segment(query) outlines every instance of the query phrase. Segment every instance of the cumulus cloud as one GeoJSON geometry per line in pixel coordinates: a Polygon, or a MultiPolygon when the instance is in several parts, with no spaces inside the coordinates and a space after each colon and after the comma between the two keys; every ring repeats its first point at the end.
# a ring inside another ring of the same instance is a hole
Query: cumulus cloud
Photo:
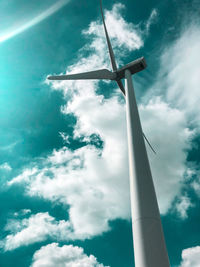
{"type": "Polygon", "coordinates": [[[137,49],[138,49],[143,46],[144,42],[139,29],[134,25],[131,23],[126,22],[122,17],[120,13],[121,13],[121,10],[125,8],[125,6],[121,4],[115,4],[111,12],[107,11],[105,14],[106,25],[107,25],[110,37],[114,39],[116,39],[116,43],[115,43],[117,47],[121,46],[126,47],[130,51],[137,49]]]}
{"type": "Polygon", "coordinates": [[[180,267],[199,267],[200,259],[200,246],[195,246],[197,247],[188,248],[183,250],[182,253],[182,261],[180,267]]]}
{"type": "MultiPolygon", "coordinates": [[[[116,120],[115,127],[120,127],[120,118],[124,123],[125,130],[125,123],[124,112],[120,112],[123,107],[117,104],[115,99],[117,110],[110,118],[105,131],[110,131],[110,138],[106,138],[104,148],[101,152],[96,148],[89,145],[71,152],[65,147],[59,150],[55,150],[49,157],[45,165],[49,164],[48,173],[46,167],[39,169],[35,173],[25,177],[24,172],[12,180],[10,184],[20,183],[24,178],[24,182],[27,183],[27,193],[30,195],[35,195],[43,197],[52,201],[59,201],[69,206],[69,216],[77,238],[84,238],[99,234],[109,229],[109,220],[113,220],[117,218],[121,218],[128,219],[130,216],[128,176],[128,169],[126,147],[126,143],[123,142],[116,146],[116,139],[125,140],[125,131],[114,133],[115,129],[109,127],[109,122],[112,123],[116,120]]],[[[101,110],[98,111],[101,116],[106,113],[101,114],[101,110]]]]}
{"type": "Polygon", "coordinates": [[[52,243],[42,247],[37,251],[35,253],[33,257],[33,261],[31,267],[40,267],[45,266],[52,267],[56,266],[61,267],[104,267],[104,265],[99,263],[98,262],[96,258],[92,255],[88,256],[84,253],[83,249],[79,247],[70,245],[65,245],[61,247],[58,246],[58,243],[52,243]]]}
{"type": "Polygon", "coordinates": [[[65,239],[71,239],[71,228],[69,222],[63,220],[57,221],[51,216],[47,213],[39,213],[32,215],[28,218],[22,219],[23,220],[15,219],[9,220],[6,226],[5,230],[13,233],[8,235],[7,235],[5,239],[1,242],[1,246],[3,246],[4,250],[7,251],[15,249],[23,245],[28,245],[37,242],[45,241],[48,237],[52,237],[60,240],[65,239]]]}

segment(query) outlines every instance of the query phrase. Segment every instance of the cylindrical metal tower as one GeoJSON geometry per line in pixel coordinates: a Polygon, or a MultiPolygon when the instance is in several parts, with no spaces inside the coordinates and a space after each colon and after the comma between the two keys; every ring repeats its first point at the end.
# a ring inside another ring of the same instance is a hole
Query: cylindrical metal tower
{"type": "Polygon", "coordinates": [[[129,161],[130,183],[131,206],[133,234],[134,245],[135,265],[137,267],[168,267],[170,266],[167,252],[162,228],[157,200],[153,182],[149,163],[145,145],[135,96],[132,80],[131,72],[127,69],[125,72],[126,108],[127,125],[128,145],[129,161]]]}

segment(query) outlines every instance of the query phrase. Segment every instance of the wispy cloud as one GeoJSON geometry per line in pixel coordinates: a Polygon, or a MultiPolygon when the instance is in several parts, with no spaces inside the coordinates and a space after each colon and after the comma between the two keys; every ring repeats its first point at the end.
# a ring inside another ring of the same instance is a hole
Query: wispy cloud
{"type": "Polygon", "coordinates": [[[175,197],[181,194],[182,183],[184,180],[184,174],[187,169],[186,163],[187,155],[187,150],[192,148],[190,142],[193,136],[193,132],[188,127],[188,125],[184,115],[184,112],[174,107],[173,107],[160,96],[153,95],[147,103],[139,105],[139,108],[141,116],[142,125],[145,133],[149,137],[157,152],[156,156],[152,155],[152,153],[147,146],[152,172],[158,199],[160,210],[162,214],[166,214],[170,207],[175,197]]]}
{"type": "Polygon", "coordinates": [[[13,28],[11,29],[5,30],[7,31],[0,35],[0,43],[5,41],[25,31],[42,21],[50,16],[60,9],[70,1],[71,0],[60,0],[58,1],[40,14],[34,18],[30,19],[29,21],[18,27],[14,29],[13,28]]]}
{"type": "MultiPolygon", "coordinates": [[[[164,51],[161,56],[160,61],[160,70],[157,77],[157,81],[148,92],[147,96],[150,100],[156,95],[161,95],[164,102],[169,103],[171,109],[176,109],[183,119],[179,129],[175,127],[172,132],[173,136],[169,142],[169,147],[172,143],[176,148],[177,144],[182,146],[182,166],[187,171],[191,171],[193,177],[190,181],[186,181],[183,177],[183,172],[179,174],[180,179],[179,182],[179,190],[181,186],[180,182],[187,182],[187,188],[192,188],[199,194],[200,190],[199,167],[197,164],[186,163],[187,152],[183,150],[188,150],[193,149],[192,138],[199,135],[200,124],[199,121],[200,108],[199,104],[200,100],[200,94],[199,87],[200,81],[199,68],[200,56],[199,52],[200,48],[200,25],[195,22],[190,22],[190,24],[184,26],[179,35],[170,45],[166,46],[164,51]],[[188,131],[188,138],[182,139],[185,132],[188,131]],[[185,160],[185,168],[183,163],[185,160]],[[188,145],[185,144],[189,141],[188,145]]],[[[195,205],[190,204],[189,194],[186,199],[181,197],[177,198],[177,210],[180,216],[182,213],[182,218],[187,218],[187,210],[195,205]]],[[[179,149],[170,149],[171,156],[176,151],[175,163],[178,158],[177,152],[181,150],[179,149]]],[[[173,119],[169,121],[166,118],[165,122],[167,131],[169,123],[174,120],[173,119]]],[[[166,162],[170,162],[170,158],[169,156],[166,162]]],[[[174,113],[174,119],[178,117],[174,113]]],[[[166,151],[168,151],[168,147],[166,145],[166,151]]],[[[178,184],[177,182],[175,188],[177,188],[178,184]]],[[[170,168],[173,164],[169,164],[170,168]]],[[[163,139],[166,139],[166,134],[163,139]]],[[[184,176],[187,177],[188,173],[184,176]]]]}
{"type": "Polygon", "coordinates": [[[150,29],[151,25],[155,23],[157,21],[158,17],[158,10],[154,8],[151,13],[148,19],[145,24],[145,28],[146,34],[149,34],[150,29]]]}
{"type": "Polygon", "coordinates": [[[183,111],[191,125],[200,127],[200,119],[199,121],[200,108],[199,104],[200,100],[199,86],[200,82],[200,73],[199,69],[200,55],[199,51],[200,49],[200,25],[190,24],[187,28],[173,45],[166,50],[162,57],[162,69],[163,75],[167,74],[165,81],[168,89],[166,92],[166,99],[175,106],[183,111]]]}
{"type": "Polygon", "coordinates": [[[11,171],[12,169],[10,165],[6,162],[0,165],[0,170],[11,171]]]}
{"type": "Polygon", "coordinates": [[[188,218],[188,216],[187,212],[189,208],[194,206],[194,204],[192,204],[190,198],[188,196],[184,195],[183,196],[182,195],[176,204],[176,209],[180,217],[180,218],[184,219],[188,218]]]}

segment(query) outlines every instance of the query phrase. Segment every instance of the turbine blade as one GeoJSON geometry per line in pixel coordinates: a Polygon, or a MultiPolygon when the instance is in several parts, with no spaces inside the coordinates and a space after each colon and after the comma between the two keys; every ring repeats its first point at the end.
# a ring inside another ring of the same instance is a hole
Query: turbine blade
{"type": "Polygon", "coordinates": [[[143,132],[143,136],[148,144],[152,151],[156,154],[155,150],[153,148],[147,138],[143,132]]]}
{"type": "Polygon", "coordinates": [[[110,58],[113,71],[116,71],[117,69],[117,67],[114,54],[111,44],[107,30],[104,18],[102,4],[102,0],[100,0],[100,4],[102,19],[105,33],[108,47],[110,58]]]}
{"type": "Polygon", "coordinates": [[[125,90],[123,84],[121,80],[117,81],[116,81],[119,87],[124,95],[125,97],[125,90]]]}
{"type": "Polygon", "coordinates": [[[65,75],[49,76],[48,77],[49,80],[75,80],[96,79],[100,79],[115,80],[116,76],[116,73],[114,73],[106,69],[100,69],[102,70],[98,70],[89,72],[74,74],[65,75]]]}

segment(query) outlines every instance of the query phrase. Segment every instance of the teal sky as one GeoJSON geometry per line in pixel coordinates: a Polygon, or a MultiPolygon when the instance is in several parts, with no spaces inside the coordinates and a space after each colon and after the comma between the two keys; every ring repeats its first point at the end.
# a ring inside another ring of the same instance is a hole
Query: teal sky
{"type": "MultiPolygon", "coordinates": [[[[111,69],[101,23],[99,4],[98,0],[81,1],[75,0],[47,0],[43,1],[1,0],[0,7],[0,177],[0,266],[38,267],[45,266],[93,266],[129,267],[134,266],[129,194],[125,110],[124,100],[115,84],[106,82],[47,82],[46,77],[51,74],[84,71],[106,67],[111,69]]],[[[199,105],[200,97],[199,89],[200,79],[199,67],[200,57],[200,24],[198,20],[200,4],[197,0],[149,1],[142,0],[110,1],[103,0],[106,21],[116,57],[120,66],[142,56],[146,59],[148,66],[146,70],[133,77],[143,129],[157,152],[156,156],[148,151],[153,174],[171,267],[198,267],[200,260],[200,233],[199,229],[200,215],[200,178],[199,157],[200,141],[199,105]]]]}

